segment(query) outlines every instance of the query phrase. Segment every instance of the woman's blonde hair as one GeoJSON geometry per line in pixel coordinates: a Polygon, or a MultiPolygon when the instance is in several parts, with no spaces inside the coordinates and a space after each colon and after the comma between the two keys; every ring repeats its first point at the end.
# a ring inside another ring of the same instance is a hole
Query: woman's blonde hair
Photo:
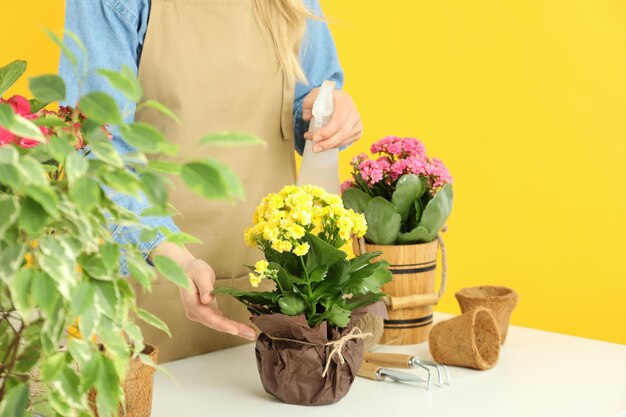
{"type": "Polygon", "coordinates": [[[307,19],[316,17],[311,13],[302,0],[254,0],[254,5],[256,17],[261,26],[267,28],[269,40],[275,49],[280,66],[291,81],[296,80],[306,82],[306,77],[300,64],[299,54],[306,27],[307,19]]]}

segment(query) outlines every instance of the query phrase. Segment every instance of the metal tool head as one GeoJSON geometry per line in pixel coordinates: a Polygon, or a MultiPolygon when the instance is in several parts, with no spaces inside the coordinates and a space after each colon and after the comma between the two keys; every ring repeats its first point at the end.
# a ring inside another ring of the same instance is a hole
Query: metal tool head
{"type": "Polygon", "coordinates": [[[430,373],[428,374],[428,378],[426,378],[408,373],[396,371],[388,368],[380,368],[377,373],[377,379],[381,380],[386,377],[396,382],[409,383],[421,383],[426,382],[427,388],[430,391],[430,373]]]}
{"type": "Polygon", "coordinates": [[[418,366],[424,369],[429,369],[426,367],[431,367],[436,369],[437,375],[437,380],[438,386],[442,387],[444,385],[450,385],[450,379],[447,367],[445,365],[425,360],[420,359],[414,356],[411,360],[411,367],[418,366]],[[445,378],[442,378],[442,374],[445,375],[445,378]]]}

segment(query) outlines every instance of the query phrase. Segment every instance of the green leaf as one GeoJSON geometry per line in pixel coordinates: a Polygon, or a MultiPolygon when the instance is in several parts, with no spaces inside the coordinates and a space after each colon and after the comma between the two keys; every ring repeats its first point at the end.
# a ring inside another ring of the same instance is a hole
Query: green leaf
{"type": "Polygon", "coordinates": [[[141,175],[140,182],[140,186],[146,196],[151,204],[165,210],[167,206],[168,198],[168,193],[161,176],[148,172],[146,172],[141,175]]]}
{"type": "Polygon", "coordinates": [[[13,226],[19,217],[20,211],[18,200],[13,196],[5,194],[0,194],[0,218],[3,221],[0,221],[0,240],[3,239],[6,232],[11,226],[13,226]]]}
{"type": "Polygon", "coordinates": [[[325,280],[323,279],[327,276],[328,270],[328,266],[320,266],[320,267],[316,269],[310,274],[309,278],[309,282],[314,283],[316,283],[325,280]]]}
{"type": "Polygon", "coordinates": [[[311,247],[306,257],[306,267],[309,273],[311,273],[321,267],[329,267],[339,261],[346,258],[347,256],[345,252],[336,248],[318,237],[310,233],[306,233],[305,238],[307,240],[311,247]]]}
{"type": "Polygon", "coordinates": [[[44,187],[32,185],[26,188],[26,194],[42,206],[43,208],[52,218],[57,219],[59,216],[59,212],[58,207],[59,203],[59,199],[53,188],[49,187],[44,187]]]}
{"type": "Polygon", "coordinates": [[[138,282],[144,290],[149,290],[151,287],[151,283],[154,277],[154,273],[152,268],[142,259],[137,259],[133,257],[129,257],[127,256],[125,260],[127,264],[130,276],[138,282]]]}
{"type": "MultiPolygon", "coordinates": [[[[19,153],[14,146],[0,146],[0,164],[17,164],[19,160],[19,153]]],[[[4,105],[0,104],[0,109],[7,107],[9,106],[4,104],[4,105]]]]}
{"type": "Polygon", "coordinates": [[[212,294],[217,295],[230,295],[243,302],[255,305],[270,306],[275,306],[280,295],[278,292],[262,292],[258,291],[248,292],[238,290],[234,288],[226,287],[218,287],[213,290],[212,294]]]}
{"type": "Polygon", "coordinates": [[[5,92],[23,75],[26,70],[27,66],[27,62],[22,60],[16,60],[0,68],[0,97],[4,95],[5,92]]]}
{"type": "Polygon", "coordinates": [[[68,141],[63,139],[56,136],[52,136],[48,145],[48,149],[51,155],[59,162],[63,163],[68,155],[76,153],[76,151],[73,147],[68,141]]]}
{"type": "Polygon", "coordinates": [[[136,195],[139,190],[139,179],[134,174],[129,171],[123,170],[108,170],[108,171],[100,175],[104,183],[116,191],[129,195],[136,195]]]}
{"type": "Polygon", "coordinates": [[[96,378],[95,383],[97,394],[97,398],[98,414],[101,416],[108,416],[117,411],[119,402],[121,398],[122,392],[120,384],[120,379],[115,367],[114,362],[109,358],[104,355],[99,355],[98,377],[96,378]]]}
{"type": "Polygon", "coordinates": [[[189,234],[181,232],[172,232],[168,230],[164,234],[168,242],[176,244],[180,246],[185,244],[194,243],[203,243],[199,239],[189,234]]]}
{"type": "Polygon", "coordinates": [[[381,292],[382,286],[392,280],[392,275],[390,271],[386,267],[382,267],[375,270],[374,273],[364,278],[361,283],[361,288],[360,293],[365,294],[368,292],[377,293],[381,292]]]}
{"type": "Polygon", "coordinates": [[[370,265],[370,261],[379,256],[383,254],[383,252],[368,252],[350,260],[350,268],[349,272],[352,273],[357,271],[361,269],[366,266],[370,265]]]}
{"type": "Polygon", "coordinates": [[[154,264],[157,269],[163,276],[177,285],[190,291],[191,287],[190,281],[185,272],[175,261],[170,258],[163,256],[156,256],[153,260],[154,264]]]}
{"type": "Polygon", "coordinates": [[[110,141],[106,140],[97,140],[89,143],[89,146],[92,152],[96,155],[98,159],[116,168],[122,168],[124,165],[123,161],[117,151],[113,146],[110,141]]]}
{"type": "Polygon", "coordinates": [[[19,219],[19,224],[22,229],[32,236],[37,234],[42,227],[47,223],[49,217],[43,207],[33,199],[29,197],[27,197],[21,200],[21,211],[19,219]]]}
{"type": "Polygon", "coordinates": [[[40,162],[34,158],[29,155],[26,155],[21,158],[20,165],[25,175],[25,178],[28,184],[32,184],[38,186],[47,186],[49,182],[47,175],[40,162]]]}
{"type": "Polygon", "coordinates": [[[36,306],[42,310],[46,314],[48,318],[51,318],[55,310],[56,304],[59,298],[57,287],[53,279],[45,273],[37,271],[32,278],[31,285],[32,296],[36,306]]]}
{"type": "Polygon", "coordinates": [[[87,172],[89,167],[89,163],[85,157],[81,155],[77,152],[73,152],[67,155],[66,168],[66,173],[70,187],[80,178],[84,176],[87,172]]]}
{"type": "Polygon", "coordinates": [[[96,279],[107,281],[111,281],[113,278],[110,274],[108,269],[101,257],[96,255],[92,255],[82,262],[81,265],[87,273],[90,276],[96,279]]]}
{"type": "Polygon", "coordinates": [[[90,177],[84,176],[75,181],[74,185],[69,190],[70,199],[75,202],[78,208],[87,212],[100,204],[102,192],[100,187],[97,182],[90,177]]]}
{"type": "Polygon", "coordinates": [[[8,390],[1,403],[0,404],[0,417],[21,417],[25,415],[29,397],[29,393],[28,384],[20,383],[8,390]]]}
{"type": "Polygon", "coordinates": [[[306,307],[306,303],[299,295],[292,292],[286,292],[282,297],[278,299],[278,303],[280,307],[282,313],[291,316],[295,316],[303,313],[306,307]]]}
{"type": "Polygon", "coordinates": [[[58,374],[59,376],[66,364],[66,354],[63,352],[59,352],[50,356],[46,357],[42,364],[41,369],[41,377],[43,381],[51,381],[57,378],[58,374]]]}
{"type": "Polygon", "coordinates": [[[375,197],[366,204],[365,215],[368,227],[365,237],[371,243],[382,245],[394,245],[399,232],[401,224],[401,216],[397,212],[396,207],[390,202],[381,197],[375,197]]]}
{"type": "Polygon", "coordinates": [[[163,143],[168,142],[164,134],[153,126],[143,123],[138,122],[131,124],[125,125],[120,128],[120,132],[125,142],[139,150],[149,153],[155,153],[159,152],[163,143]]]}
{"type": "Polygon", "coordinates": [[[351,314],[351,311],[343,309],[337,305],[333,305],[330,310],[327,311],[325,315],[327,320],[330,325],[340,328],[346,327],[349,323],[351,314]]]}
{"type": "Polygon", "coordinates": [[[405,245],[406,244],[412,244],[420,242],[431,242],[435,237],[425,227],[421,226],[417,226],[409,232],[405,233],[400,233],[398,236],[397,243],[405,245]]]}
{"type": "Polygon", "coordinates": [[[0,252],[0,281],[8,282],[8,281],[16,272],[22,263],[26,250],[26,246],[20,243],[8,243],[0,252]]]}
{"type": "Polygon", "coordinates": [[[426,189],[425,183],[420,178],[420,177],[414,174],[405,174],[397,181],[396,188],[392,196],[392,202],[396,207],[397,211],[401,216],[402,223],[406,221],[410,211],[413,206],[415,201],[422,196],[426,189]]]}
{"type": "Polygon", "coordinates": [[[431,237],[430,241],[434,240],[437,234],[445,224],[450,214],[453,200],[453,192],[451,184],[445,184],[428,203],[425,208],[420,221],[419,226],[424,227],[429,233],[431,237]]]}
{"type": "Polygon", "coordinates": [[[32,281],[33,271],[33,269],[20,269],[13,277],[10,288],[13,303],[18,311],[23,312],[27,311],[31,306],[29,301],[30,291],[30,285],[32,281]]]}
{"type": "Polygon", "coordinates": [[[138,308],[137,310],[137,314],[139,318],[148,324],[164,332],[171,337],[170,331],[167,325],[160,319],[144,309],[138,308]]]}
{"type": "Polygon", "coordinates": [[[92,305],[95,301],[95,290],[93,285],[88,280],[84,280],[72,290],[72,294],[70,302],[71,309],[74,316],[79,316],[85,312],[91,304],[92,305]]]}
{"type": "Polygon", "coordinates": [[[178,124],[180,124],[180,120],[173,111],[163,104],[153,100],[148,100],[137,106],[137,111],[140,111],[144,109],[149,108],[156,110],[161,113],[169,117],[178,124]]]}
{"type": "Polygon", "coordinates": [[[50,38],[60,47],[62,52],[74,67],[77,65],[77,61],[76,57],[65,43],[55,34],[48,29],[44,29],[50,38]]]}
{"type": "Polygon", "coordinates": [[[81,367],[82,389],[85,391],[94,386],[98,377],[100,365],[99,355],[94,355],[92,360],[87,361],[85,365],[81,367]]]}
{"type": "Polygon", "coordinates": [[[216,165],[204,162],[192,162],[182,166],[180,174],[181,178],[188,188],[200,195],[208,199],[225,199],[229,198],[231,194],[228,186],[219,169],[216,165]]]}
{"type": "MultiPolygon", "coordinates": [[[[31,106],[30,110],[32,114],[37,113],[46,107],[46,106],[50,104],[50,103],[45,101],[34,98],[34,99],[29,100],[31,106]]],[[[61,120],[56,117],[51,117],[49,118],[44,116],[43,119],[54,119],[61,120]]],[[[37,123],[37,125],[41,126],[42,124],[37,123]]]]}
{"type": "Polygon", "coordinates": [[[78,106],[85,115],[93,121],[102,124],[106,124],[121,125],[123,122],[117,103],[112,97],[105,93],[101,92],[92,92],[82,97],[79,102],[78,106]]]}
{"type": "Polygon", "coordinates": [[[266,142],[254,135],[250,134],[231,131],[221,131],[205,135],[200,141],[201,144],[206,144],[226,146],[256,145],[260,145],[267,146],[266,142]]]}
{"type": "Polygon", "coordinates": [[[121,92],[130,100],[134,102],[137,102],[142,98],[143,92],[141,85],[134,72],[131,68],[126,65],[122,65],[120,72],[103,69],[99,69],[97,73],[105,77],[114,88],[121,92]]]}
{"type": "Polygon", "coordinates": [[[366,266],[350,274],[350,277],[344,288],[344,293],[359,294],[364,294],[368,292],[380,292],[380,287],[391,280],[392,276],[387,267],[390,265],[384,261],[380,261],[366,266]]]}
{"type": "Polygon", "coordinates": [[[94,280],[93,282],[96,298],[96,305],[105,316],[110,317],[115,317],[119,299],[118,295],[113,284],[108,281],[98,281],[94,280]]]}
{"type": "Polygon", "coordinates": [[[66,96],[66,87],[62,78],[57,75],[48,74],[29,78],[29,89],[36,98],[49,103],[64,100],[66,96]]]}
{"type": "Polygon", "coordinates": [[[159,160],[152,160],[148,162],[148,167],[153,169],[156,171],[167,174],[179,174],[182,168],[178,164],[171,162],[159,160]]]}
{"type": "Polygon", "coordinates": [[[373,198],[368,195],[362,191],[356,188],[349,188],[342,194],[342,198],[344,205],[345,209],[351,209],[359,213],[364,213],[366,205],[373,198]]]}
{"type": "Polygon", "coordinates": [[[311,303],[317,302],[320,298],[325,299],[329,298],[331,299],[336,298],[341,296],[343,288],[349,278],[349,262],[345,259],[343,259],[330,266],[329,270],[324,280],[313,287],[313,296],[308,301],[311,303]]]}
{"type": "Polygon", "coordinates": [[[351,298],[350,298],[348,303],[344,307],[348,310],[352,311],[358,308],[363,306],[372,304],[382,299],[386,294],[379,292],[377,293],[369,293],[362,295],[361,294],[355,295],[351,298]]]}

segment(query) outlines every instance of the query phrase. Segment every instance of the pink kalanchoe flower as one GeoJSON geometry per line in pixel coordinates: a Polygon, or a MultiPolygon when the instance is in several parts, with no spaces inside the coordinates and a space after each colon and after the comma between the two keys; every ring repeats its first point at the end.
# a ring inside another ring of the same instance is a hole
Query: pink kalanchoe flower
{"type": "Polygon", "coordinates": [[[356,185],[354,181],[350,180],[347,180],[342,183],[340,187],[340,193],[342,194],[348,189],[352,188],[356,185]]]}

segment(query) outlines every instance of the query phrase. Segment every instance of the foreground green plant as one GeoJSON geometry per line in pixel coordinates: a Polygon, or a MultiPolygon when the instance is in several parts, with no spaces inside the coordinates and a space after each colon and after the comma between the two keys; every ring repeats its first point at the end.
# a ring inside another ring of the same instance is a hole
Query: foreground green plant
{"type": "MultiPolygon", "coordinates": [[[[120,385],[133,358],[154,366],[149,357],[142,354],[144,340],[134,317],[169,333],[167,327],[160,319],[135,305],[135,287],[149,292],[156,272],[146,262],[143,254],[133,244],[120,244],[112,239],[111,230],[118,225],[142,229],[141,238],[149,242],[160,231],[171,242],[178,244],[197,241],[190,235],[144,226],[136,214],[116,204],[112,197],[119,193],[149,201],[142,215],[167,215],[172,211],[167,202],[167,175],[179,175],[187,186],[205,198],[230,199],[243,197],[243,188],[232,171],[215,160],[190,161],[180,164],[165,159],[178,151],[159,130],[145,123],[126,123],[114,99],[103,92],[92,92],[81,97],[77,108],[62,107],[57,111],[41,110],[48,104],[65,99],[65,82],[55,74],[29,79],[31,91],[36,98],[30,101],[16,95],[0,105],[0,417],[27,415],[34,410],[45,410],[46,416],[91,416],[86,394],[94,388],[97,392],[97,408],[100,417],[115,416],[125,397],[120,385]],[[135,148],[135,152],[119,154],[111,142],[107,128],[118,128],[124,140],[135,148]],[[120,262],[123,257],[132,277],[126,278],[120,274],[120,262]],[[43,394],[34,398],[28,392],[35,386],[42,388],[43,394]]],[[[124,68],[121,72],[99,71],[112,85],[142,109],[150,108],[176,118],[165,106],[151,101],[141,102],[141,87],[131,70],[124,68]]],[[[153,261],[158,271],[180,286],[188,288],[190,284],[183,270],[167,257],[156,257],[153,261]]],[[[16,61],[0,69],[0,98],[26,70],[26,62],[16,61]]],[[[223,132],[203,137],[202,143],[228,144],[231,133],[223,132]]],[[[239,134],[232,140],[238,144],[260,143],[258,138],[239,134]]],[[[71,62],[77,59],[62,45],[71,62]]]]}

